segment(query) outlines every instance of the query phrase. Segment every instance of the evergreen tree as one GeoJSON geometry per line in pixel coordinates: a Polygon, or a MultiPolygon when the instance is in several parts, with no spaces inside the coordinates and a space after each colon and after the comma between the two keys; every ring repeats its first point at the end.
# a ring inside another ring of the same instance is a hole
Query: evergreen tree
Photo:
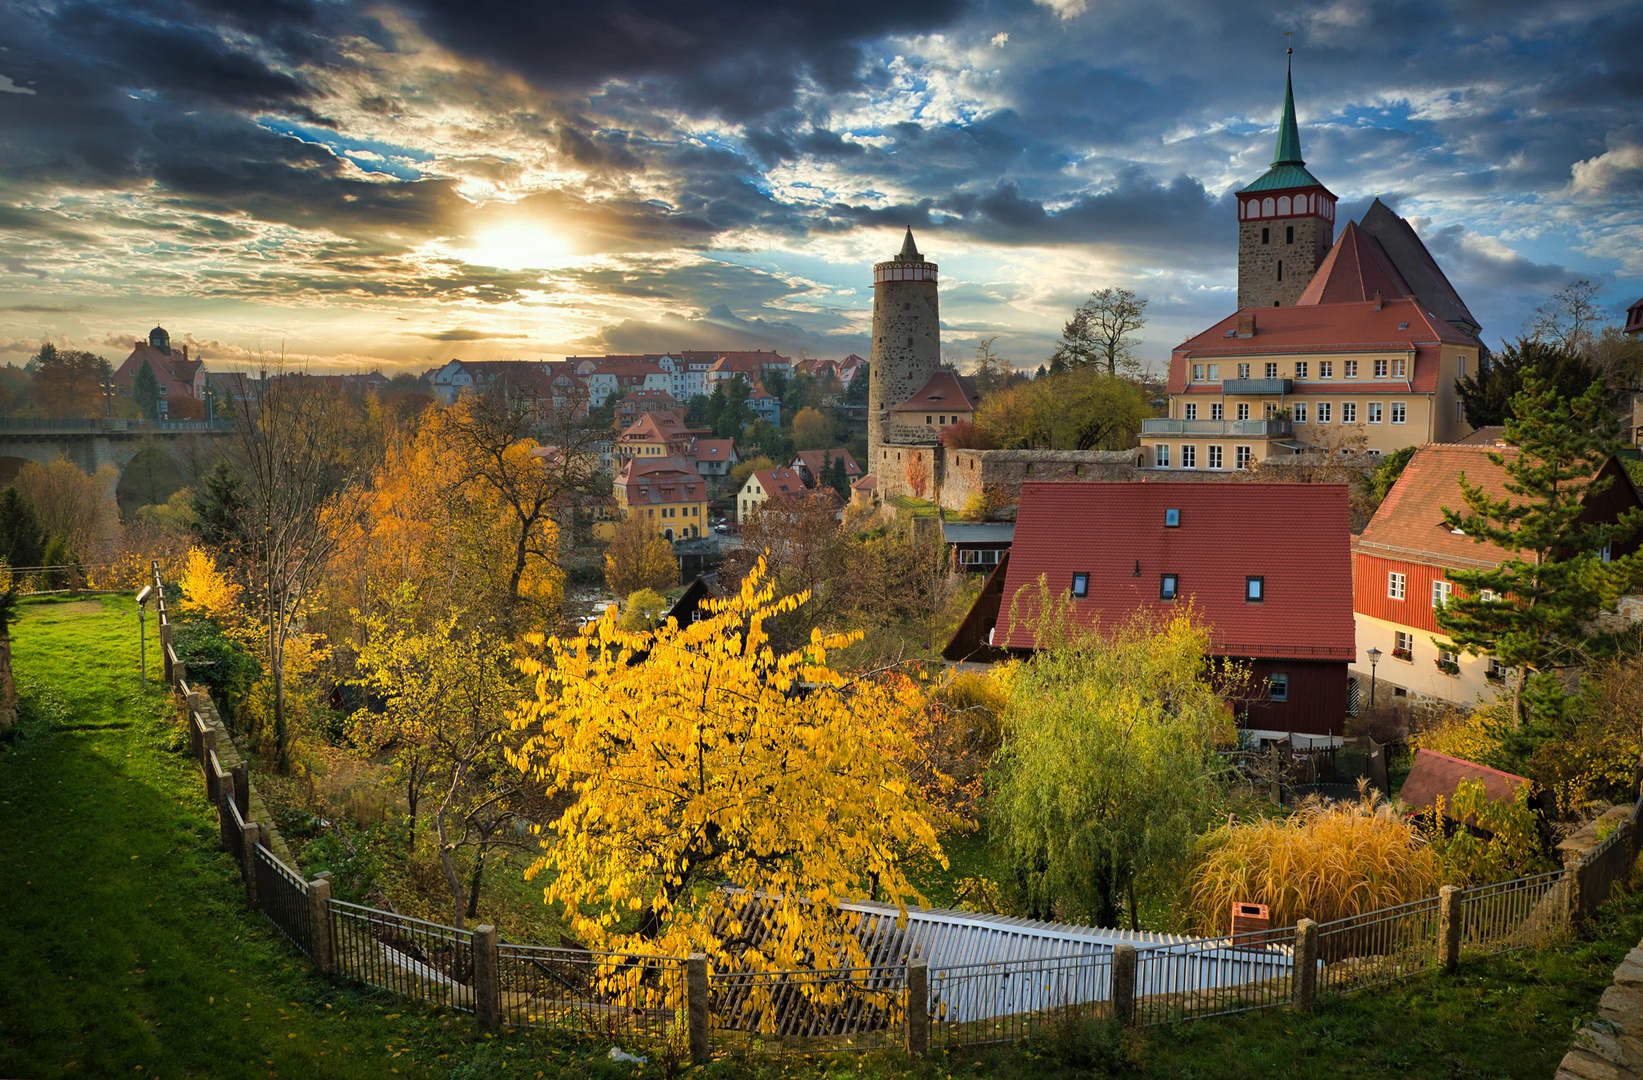
{"type": "MultiPolygon", "coordinates": [[[[715,396],[723,389],[722,408],[714,424],[716,436],[720,438],[735,438],[740,436],[743,430],[754,418],[754,413],[749,403],[751,388],[744,378],[737,377],[719,383],[715,390],[715,396]]],[[[709,409],[711,416],[712,404],[710,399],[709,409]]]]}
{"type": "Polygon", "coordinates": [[[825,458],[825,463],[820,476],[820,483],[831,488],[840,495],[841,499],[848,501],[850,497],[850,483],[846,469],[843,454],[835,456],[833,451],[828,451],[825,458]]]}
{"type": "Polygon", "coordinates": [[[710,398],[703,394],[693,394],[687,403],[686,424],[692,426],[712,425],[707,416],[710,398]]]}
{"type": "Polygon", "coordinates": [[[1505,470],[1507,497],[1496,499],[1460,475],[1464,512],[1443,508],[1444,522],[1481,543],[1493,543],[1511,555],[1491,570],[1449,569],[1448,576],[1463,591],[1435,613],[1439,627],[1466,653],[1491,655],[1513,670],[1512,703],[1516,724],[1545,715],[1555,707],[1547,699],[1560,697],[1554,672],[1579,660],[1589,620],[1635,576],[1640,561],[1636,553],[1608,562],[1605,556],[1630,539],[1643,524],[1643,512],[1629,511],[1614,525],[1585,521],[1586,499],[1607,489],[1616,478],[1597,476],[1618,448],[1619,425],[1606,405],[1603,385],[1593,381],[1580,396],[1569,398],[1558,385],[1529,370],[1506,420],[1506,441],[1519,448],[1515,456],[1489,452],[1489,461],[1505,470]]]}
{"type": "Polygon", "coordinates": [[[215,467],[205,476],[191,494],[190,503],[194,516],[193,530],[205,546],[232,553],[244,538],[243,520],[247,504],[243,481],[236,470],[226,461],[219,460],[215,467]]]}
{"type": "Polygon", "coordinates": [[[1501,425],[1513,417],[1512,402],[1523,388],[1525,377],[1531,374],[1553,385],[1562,396],[1572,399],[1581,395],[1599,377],[1585,360],[1553,343],[1522,338],[1481,362],[1477,372],[1456,381],[1455,388],[1464,408],[1467,421],[1473,428],[1501,425]]]}
{"type": "Polygon", "coordinates": [[[158,419],[159,386],[156,376],[145,358],[142,367],[135,378],[134,383],[133,397],[143,416],[152,419],[158,419]]]}
{"type": "Polygon", "coordinates": [[[32,502],[15,487],[7,487],[0,495],[0,555],[10,567],[32,567],[42,565],[46,539],[32,502]]]}

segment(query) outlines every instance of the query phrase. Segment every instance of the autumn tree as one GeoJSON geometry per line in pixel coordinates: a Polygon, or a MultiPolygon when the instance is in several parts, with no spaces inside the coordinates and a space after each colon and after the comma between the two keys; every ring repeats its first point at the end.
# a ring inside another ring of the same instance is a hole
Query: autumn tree
{"type": "Polygon", "coordinates": [[[477,915],[487,857],[498,848],[520,846],[511,830],[521,793],[516,772],[506,767],[507,710],[516,697],[510,648],[494,631],[458,612],[441,612],[433,619],[422,617],[415,588],[405,585],[385,614],[363,616],[367,636],[358,658],[362,686],[382,700],[381,711],[361,710],[354,717],[355,738],[372,751],[388,753],[396,776],[406,795],[413,829],[423,798],[430,799],[439,860],[450,900],[453,925],[461,930],[465,918],[477,915]],[[456,859],[463,850],[473,851],[465,887],[456,859]]]}
{"type": "Polygon", "coordinates": [[[605,555],[605,578],[607,586],[615,596],[624,597],[643,589],[666,590],[678,583],[678,564],[673,554],[672,544],[658,533],[648,520],[636,513],[630,513],[617,527],[605,555]]]}
{"type": "Polygon", "coordinates": [[[32,397],[36,406],[48,416],[64,418],[86,418],[102,416],[106,410],[102,387],[111,370],[107,362],[94,354],[79,350],[59,350],[49,341],[43,344],[28,366],[33,370],[32,397]]]}
{"type": "Polygon", "coordinates": [[[803,594],[780,598],[757,569],[733,596],[708,606],[712,616],[685,627],[668,624],[651,633],[624,634],[611,615],[574,638],[547,640],[544,660],[522,663],[536,690],[514,721],[522,742],[510,758],[520,770],[571,800],[567,809],[543,828],[543,852],[527,873],[545,877],[544,900],[562,908],[575,936],[594,947],[679,955],[703,950],[720,971],[863,966],[867,958],[839,903],[874,896],[899,907],[920,899],[905,870],[917,856],[945,863],[927,805],[911,783],[905,763],[919,756],[903,720],[923,703],[912,693],[869,678],[851,679],[828,667],[828,657],[854,636],[820,635],[789,653],[773,648],[766,626],[807,602],[803,594]],[[765,937],[720,922],[737,900],[715,887],[726,882],[765,897],[765,937]]]}
{"type": "Polygon", "coordinates": [[[63,456],[50,463],[27,462],[19,471],[14,484],[39,509],[39,522],[46,535],[63,539],[72,562],[102,561],[111,557],[120,532],[119,511],[110,493],[117,480],[113,465],[103,465],[93,477],[63,456]]]}
{"type": "Polygon", "coordinates": [[[826,448],[832,441],[832,425],[827,416],[818,409],[811,407],[806,407],[796,414],[793,421],[793,437],[795,445],[799,450],[809,450],[826,448]]]}
{"type": "Polygon", "coordinates": [[[1132,336],[1145,326],[1147,301],[1128,289],[1109,287],[1094,291],[1064,326],[1062,336],[1051,362],[1051,372],[1094,364],[1105,365],[1107,376],[1117,378],[1121,369],[1126,376],[1138,375],[1140,366],[1133,356],[1133,349],[1141,340],[1132,336]]]}
{"type": "Polygon", "coordinates": [[[839,610],[841,598],[837,591],[841,579],[850,569],[850,544],[839,527],[835,505],[828,495],[792,497],[769,497],[742,522],[739,547],[727,551],[721,574],[726,581],[740,581],[760,572],[779,596],[804,594],[809,602],[771,624],[779,644],[807,640],[812,629],[839,610]]]}
{"type": "Polygon", "coordinates": [[[979,341],[975,349],[973,366],[969,376],[978,394],[983,397],[1007,385],[1014,379],[1016,372],[1014,365],[1011,361],[995,352],[993,346],[998,337],[992,336],[979,341]]]}
{"type": "Polygon", "coordinates": [[[1609,561],[1607,553],[1628,542],[1643,525],[1643,512],[1629,511],[1613,524],[1586,521],[1586,501],[1611,486],[1616,478],[1599,474],[1618,447],[1619,424],[1606,406],[1603,384],[1594,382],[1578,397],[1568,398],[1554,385],[1528,373],[1506,423],[1505,440],[1518,448],[1515,454],[1487,453],[1491,463],[1504,470],[1506,495],[1498,499],[1460,474],[1461,509],[1442,508],[1445,524],[1479,543],[1493,544],[1509,556],[1488,569],[1450,568],[1447,576],[1460,588],[1435,614],[1439,626],[1464,652],[1490,655],[1513,670],[1511,710],[1518,726],[1562,696],[1554,674],[1579,659],[1590,619],[1631,581],[1640,560],[1636,553],[1609,561]]]}
{"type": "Polygon", "coordinates": [[[1028,449],[1128,449],[1134,446],[1142,422],[1152,412],[1139,386],[1127,378],[1114,378],[1098,365],[1090,364],[1003,389],[982,400],[974,422],[1002,447],[1028,449]]]}
{"type": "Polygon", "coordinates": [[[1222,768],[1215,748],[1233,735],[1223,696],[1205,679],[1209,631],[1185,612],[1159,624],[1140,618],[1119,626],[1085,630],[1072,621],[1070,607],[1053,599],[1040,579],[1040,649],[1016,674],[1004,723],[1005,738],[993,765],[993,830],[1009,860],[1025,912],[1043,919],[1060,912],[1102,927],[1117,927],[1122,903],[1128,899],[1131,928],[1139,928],[1134,889],[1137,879],[1183,867],[1214,807],[1222,768]]]}
{"type": "Polygon", "coordinates": [[[739,490],[753,472],[776,468],[775,460],[767,456],[760,455],[745,458],[732,468],[729,474],[729,484],[732,489],[739,490]]]}
{"type": "Polygon", "coordinates": [[[915,450],[911,458],[906,464],[905,473],[908,484],[915,497],[920,499],[924,498],[931,481],[931,470],[929,464],[923,457],[921,452],[915,450]]]}

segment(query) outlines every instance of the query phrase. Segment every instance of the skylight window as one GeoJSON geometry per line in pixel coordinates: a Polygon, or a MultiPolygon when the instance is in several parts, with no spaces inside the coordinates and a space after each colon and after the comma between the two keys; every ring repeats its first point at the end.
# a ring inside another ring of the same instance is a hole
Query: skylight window
{"type": "Polygon", "coordinates": [[[1166,527],[1179,527],[1179,523],[1180,513],[1179,509],[1166,509],[1165,520],[1166,527]]]}
{"type": "Polygon", "coordinates": [[[1086,573],[1078,573],[1073,575],[1071,591],[1074,598],[1085,598],[1088,594],[1088,585],[1089,575],[1086,573]]]}
{"type": "Polygon", "coordinates": [[[1160,593],[1160,599],[1166,601],[1174,601],[1178,595],[1178,575],[1172,574],[1165,574],[1161,576],[1160,593]]]}
{"type": "Polygon", "coordinates": [[[1406,330],[1409,328],[1409,324],[1406,322],[1399,324],[1398,329],[1401,330],[1406,330]]]}
{"type": "Polygon", "coordinates": [[[1246,580],[1246,602],[1253,603],[1261,603],[1264,599],[1264,577],[1258,576],[1248,576],[1246,580]]]}

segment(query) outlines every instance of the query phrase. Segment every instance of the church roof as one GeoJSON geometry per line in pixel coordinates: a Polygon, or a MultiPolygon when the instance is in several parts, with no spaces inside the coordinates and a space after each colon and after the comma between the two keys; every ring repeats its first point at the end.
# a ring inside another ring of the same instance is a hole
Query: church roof
{"type": "Polygon", "coordinates": [[[898,404],[892,407],[891,411],[924,411],[928,410],[973,411],[980,398],[968,379],[948,369],[938,369],[919,390],[898,404]]]}
{"type": "Polygon", "coordinates": [[[1413,295],[1378,242],[1349,220],[1340,236],[1317,270],[1304,292],[1295,302],[1297,306],[1336,303],[1372,301],[1378,292],[1385,300],[1413,295]]]}
{"type": "Polygon", "coordinates": [[[1409,287],[1408,291],[1437,316],[1473,335],[1478,333],[1480,326],[1415,231],[1407,221],[1391,210],[1377,198],[1359,221],[1360,227],[1376,239],[1387,256],[1409,287]]]}
{"type": "Polygon", "coordinates": [[[1324,186],[1304,168],[1294,102],[1292,73],[1286,77],[1286,95],[1272,165],[1266,173],[1241,191],[1249,192],[1324,186]]]}

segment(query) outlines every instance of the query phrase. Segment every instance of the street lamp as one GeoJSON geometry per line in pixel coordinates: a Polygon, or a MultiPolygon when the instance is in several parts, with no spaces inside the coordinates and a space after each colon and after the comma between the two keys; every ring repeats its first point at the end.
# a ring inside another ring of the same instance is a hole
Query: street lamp
{"type": "Polygon", "coordinates": [[[1376,666],[1382,654],[1381,650],[1372,647],[1366,653],[1371,666],[1372,676],[1370,710],[1372,714],[1375,710],[1376,684],[1376,666]]]}
{"type": "Polygon", "coordinates": [[[152,586],[145,586],[136,597],[139,609],[140,645],[140,676],[141,684],[146,687],[146,601],[152,591],[152,586]]]}

